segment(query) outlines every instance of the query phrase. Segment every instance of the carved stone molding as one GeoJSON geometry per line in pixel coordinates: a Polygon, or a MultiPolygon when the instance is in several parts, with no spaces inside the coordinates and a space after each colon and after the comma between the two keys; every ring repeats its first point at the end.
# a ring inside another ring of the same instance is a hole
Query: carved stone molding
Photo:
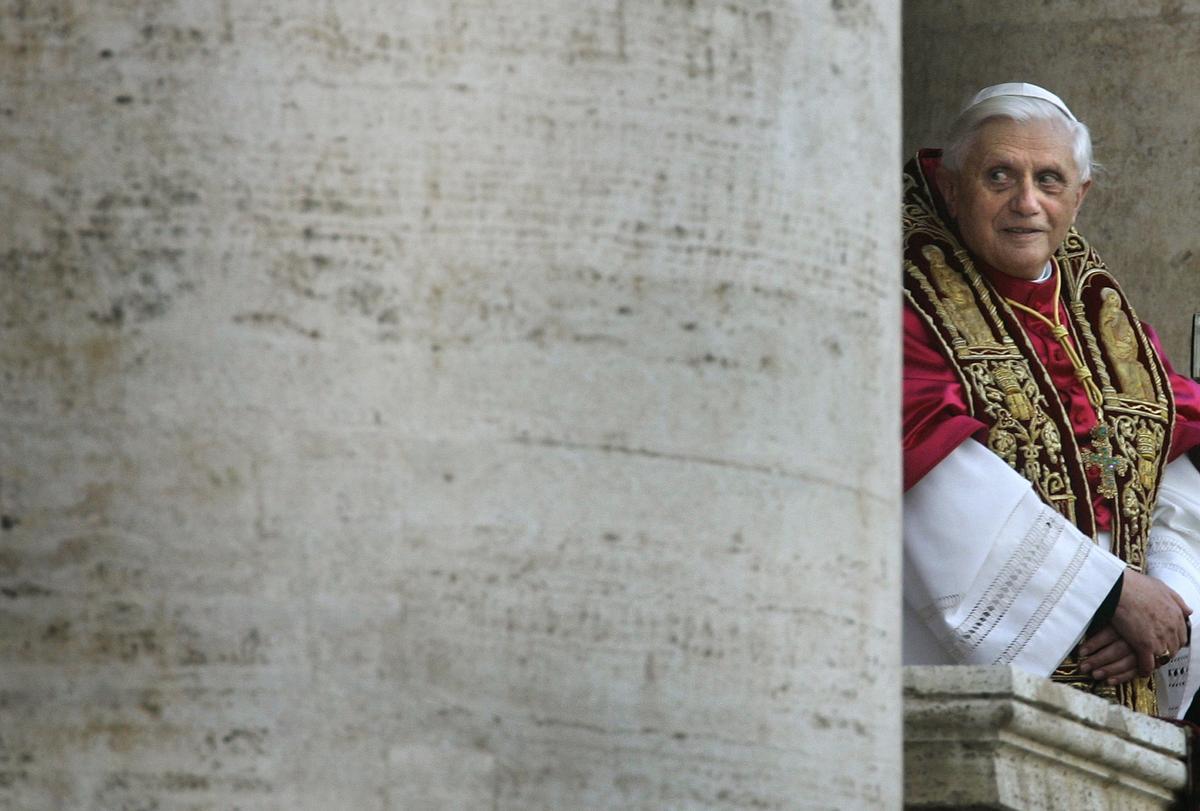
{"type": "Polygon", "coordinates": [[[1187,783],[1185,732],[1175,726],[1110,703],[1102,699],[1008,667],[949,667],[905,667],[904,707],[905,808],[913,809],[954,808],[989,809],[1106,809],[1169,809],[1187,783]]]}

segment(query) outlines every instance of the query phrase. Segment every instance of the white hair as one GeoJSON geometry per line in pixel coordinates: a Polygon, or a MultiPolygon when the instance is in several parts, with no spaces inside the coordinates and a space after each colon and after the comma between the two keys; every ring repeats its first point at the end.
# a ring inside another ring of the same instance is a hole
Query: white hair
{"type": "Polygon", "coordinates": [[[1020,122],[1043,121],[1055,124],[1071,137],[1072,149],[1081,183],[1088,181],[1097,165],[1093,161],[1090,131],[1086,125],[1070,118],[1055,104],[1040,98],[1012,95],[997,95],[964,109],[952,124],[943,153],[943,165],[955,174],[962,169],[963,162],[979,131],[986,122],[998,118],[1005,118],[1020,122]]]}

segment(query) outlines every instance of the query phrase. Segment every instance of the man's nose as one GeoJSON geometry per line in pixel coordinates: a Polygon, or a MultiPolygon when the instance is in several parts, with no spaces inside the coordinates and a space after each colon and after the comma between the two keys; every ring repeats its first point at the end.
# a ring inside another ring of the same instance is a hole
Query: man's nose
{"type": "Polygon", "coordinates": [[[1013,211],[1025,216],[1032,216],[1040,213],[1040,203],[1037,193],[1036,185],[1030,180],[1021,182],[1015,190],[1010,201],[1010,206],[1013,211]]]}

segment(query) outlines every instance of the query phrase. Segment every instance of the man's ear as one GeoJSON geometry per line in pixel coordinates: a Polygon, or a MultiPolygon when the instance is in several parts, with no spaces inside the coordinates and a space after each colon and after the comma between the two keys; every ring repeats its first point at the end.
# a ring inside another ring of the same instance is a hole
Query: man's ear
{"type": "Polygon", "coordinates": [[[948,211],[952,218],[957,218],[957,185],[955,175],[943,166],[938,166],[935,176],[935,181],[939,191],[946,203],[948,211]]]}
{"type": "Polygon", "coordinates": [[[1075,215],[1076,217],[1082,205],[1084,199],[1092,184],[1090,179],[1082,183],[1078,192],[1077,200],[1075,206],[1075,215]]]}
{"type": "Polygon", "coordinates": [[[1075,214],[1070,215],[1070,223],[1073,227],[1075,223],[1075,217],[1079,217],[1079,210],[1084,207],[1084,198],[1087,197],[1087,190],[1092,187],[1092,180],[1087,180],[1080,184],[1078,192],[1075,192],[1075,214]]]}

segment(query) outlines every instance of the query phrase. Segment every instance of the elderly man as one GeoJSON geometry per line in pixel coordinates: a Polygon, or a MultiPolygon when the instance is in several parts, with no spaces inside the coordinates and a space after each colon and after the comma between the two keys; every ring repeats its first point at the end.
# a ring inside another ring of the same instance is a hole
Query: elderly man
{"type": "Polygon", "coordinates": [[[1192,663],[1190,616],[1200,609],[1200,473],[1185,454],[1200,443],[1200,386],[1173,372],[1152,329],[1140,322],[1114,277],[1072,225],[1093,181],[1090,133],[1057,96],[1032,84],[1012,83],[981,90],[953,124],[945,151],[924,150],[906,167],[904,209],[905,661],[912,664],[1013,664],[1153,714],[1181,716],[1200,683],[1200,662],[1192,663]]]}

